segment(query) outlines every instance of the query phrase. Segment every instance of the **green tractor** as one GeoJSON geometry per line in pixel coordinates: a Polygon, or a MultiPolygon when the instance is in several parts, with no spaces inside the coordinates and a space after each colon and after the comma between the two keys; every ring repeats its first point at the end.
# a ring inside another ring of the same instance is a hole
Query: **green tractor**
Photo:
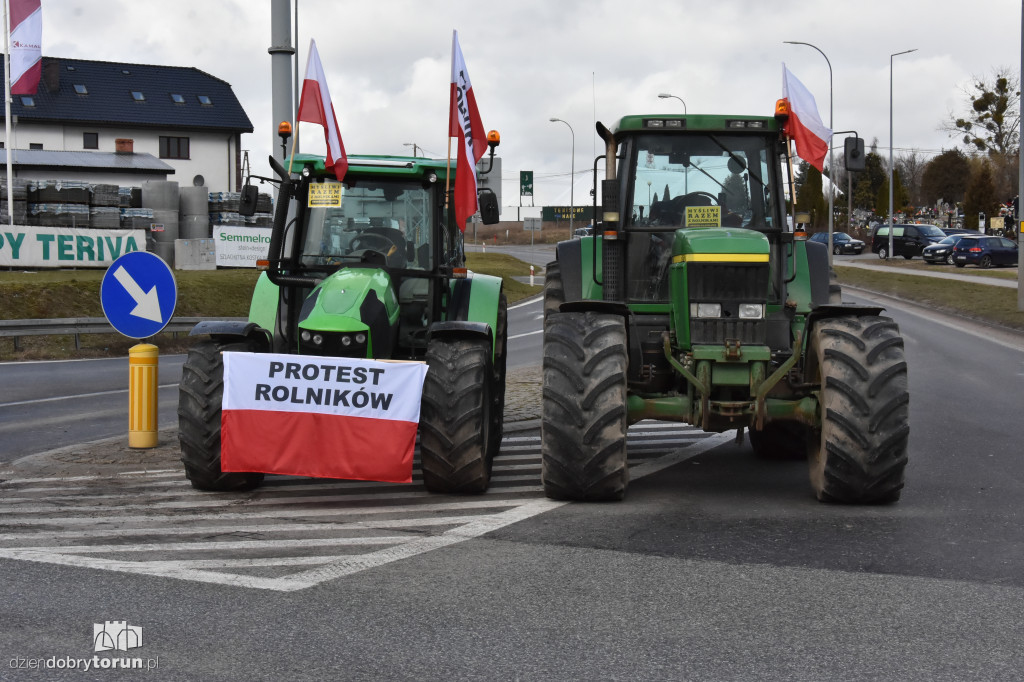
{"type": "Polygon", "coordinates": [[[767,458],[808,458],[811,485],[819,501],[879,503],[897,501],[904,483],[909,428],[907,367],[899,328],[880,308],[843,304],[825,245],[811,242],[788,222],[784,189],[787,169],[792,177],[783,112],[777,116],[624,116],[611,130],[596,124],[607,151],[594,162],[595,185],[599,160],[605,159],[605,178],[601,184],[603,221],[593,236],[561,242],[545,276],[542,430],[542,478],[546,494],[555,499],[614,500],[623,498],[628,482],[626,435],[628,425],[644,419],[680,421],[710,432],[747,429],[755,455],[767,458]]]}
{"type": "MultiPolygon", "coordinates": [[[[316,356],[426,361],[429,369],[422,393],[419,448],[424,484],[429,491],[445,493],[480,493],[488,489],[492,462],[502,438],[506,353],[506,301],[500,278],[466,271],[462,233],[446,203],[446,174],[450,172],[445,160],[382,156],[350,156],[345,182],[338,182],[322,156],[295,155],[292,175],[271,157],[278,179],[258,178],[280,184],[267,263],[256,284],[247,321],[205,321],[196,326],[190,334],[205,337],[191,349],[184,365],[179,397],[179,436],[185,473],[195,488],[216,491],[253,489],[263,481],[263,472],[222,472],[220,432],[224,368],[222,354],[228,351],[288,353],[316,356]]],[[[498,222],[498,205],[493,191],[480,192],[481,216],[485,223],[498,222]]],[[[242,193],[242,213],[252,213],[257,197],[256,186],[247,184],[242,193]]],[[[492,164],[497,135],[491,145],[492,164]]]]}

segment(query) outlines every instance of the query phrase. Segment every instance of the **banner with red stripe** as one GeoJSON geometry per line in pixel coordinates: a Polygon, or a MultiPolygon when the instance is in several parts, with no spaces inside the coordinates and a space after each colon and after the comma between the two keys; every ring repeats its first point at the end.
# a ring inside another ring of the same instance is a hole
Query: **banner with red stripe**
{"type": "Polygon", "coordinates": [[[389,362],[359,359],[253,353],[225,353],[221,430],[221,469],[226,472],[257,472],[372,481],[410,482],[423,383],[428,367],[422,362],[389,362]]]}

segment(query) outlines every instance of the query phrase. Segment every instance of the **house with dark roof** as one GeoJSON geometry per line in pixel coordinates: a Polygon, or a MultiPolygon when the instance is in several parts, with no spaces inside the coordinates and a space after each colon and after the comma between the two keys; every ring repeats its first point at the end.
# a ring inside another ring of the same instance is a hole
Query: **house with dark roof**
{"type": "Polygon", "coordinates": [[[155,173],[182,186],[205,185],[212,191],[237,191],[242,184],[240,135],[253,132],[253,126],[228,83],[196,68],[43,57],[41,81],[36,95],[12,95],[13,140],[4,139],[3,149],[13,149],[14,176],[40,178],[51,172],[54,179],[108,182],[119,173],[155,173]],[[18,150],[68,152],[73,154],[21,154],[18,150]]]}

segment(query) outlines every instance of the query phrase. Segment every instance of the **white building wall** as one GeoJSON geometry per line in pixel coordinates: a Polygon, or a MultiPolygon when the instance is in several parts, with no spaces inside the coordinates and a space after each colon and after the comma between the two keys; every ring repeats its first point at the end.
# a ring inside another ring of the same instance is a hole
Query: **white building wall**
{"type": "Polygon", "coordinates": [[[17,148],[28,149],[30,143],[41,143],[44,150],[73,151],[83,151],[83,133],[88,132],[98,133],[98,149],[85,151],[115,152],[115,139],[132,139],[134,152],[151,154],[159,159],[159,137],[164,136],[189,138],[190,159],[160,159],[176,170],[166,179],[177,182],[182,186],[192,186],[194,177],[201,174],[210,192],[235,191],[235,166],[237,147],[235,143],[235,135],[224,132],[169,131],[156,129],[112,129],[87,126],[52,126],[33,124],[17,124],[14,137],[17,148]]]}

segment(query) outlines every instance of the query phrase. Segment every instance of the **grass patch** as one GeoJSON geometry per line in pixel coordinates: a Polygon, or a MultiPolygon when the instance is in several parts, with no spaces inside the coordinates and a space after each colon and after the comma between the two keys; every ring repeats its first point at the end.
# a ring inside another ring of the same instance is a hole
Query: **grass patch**
{"type": "MultiPolygon", "coordinates": [[[[902,258],[895,258],[888,261],[879,260],[871,263],[894,269],[910,271],[919,271],[956,274],[986,277],[998,279],[1017,280],[1017,268],[1004,268],[982,269],[976,266],[967,266],[963,268],[941,264],[930,264],[918,259],[907,260],[902,258]]],[[[836,265],[841,265],[842,261],[836,261],[836,265]]]]}
{"type": "MultiPolygon", "coordinates": [[[[36,319],[104,317],[99,295],[104,270],[55,270],[51,271],[0,271],[0,319],[36,319]]],[[[225,269],[205,271],[174,271],[179,294],[175,315],[189,317],[244,317],[248,315],[251,297],[259,272],[247,269],[225,269]]],[[[80,348],[76,349],[74,335],[21,337],[17,351],[12,338],[0,338],[0,360],[55,359],[124,356],[137,341],[118,334],[80,335],[80,348]]],[[[529,275],[529,265],[505,254],[468,254],[468,267],[476,272],[503,277],[505,294],[510,304],[540,292],[541,286],[531,287],[511,278],[529,275]]],[[[163,333],[150,340],[164,353],[185,353],[194,340],[183,334],[163,333]]]]}
{"type": "Polygon", "coordinates": [[[935,278],[928,278],[905,274],[875,271],[856,267],[843,266],[837,263],[835,267],[840,283],[912,301],[916,303],[961,316],[1018,330],[1024,330],[1024,312],[1017,310],[1017,290],[1010,288],[935,278]]]}

